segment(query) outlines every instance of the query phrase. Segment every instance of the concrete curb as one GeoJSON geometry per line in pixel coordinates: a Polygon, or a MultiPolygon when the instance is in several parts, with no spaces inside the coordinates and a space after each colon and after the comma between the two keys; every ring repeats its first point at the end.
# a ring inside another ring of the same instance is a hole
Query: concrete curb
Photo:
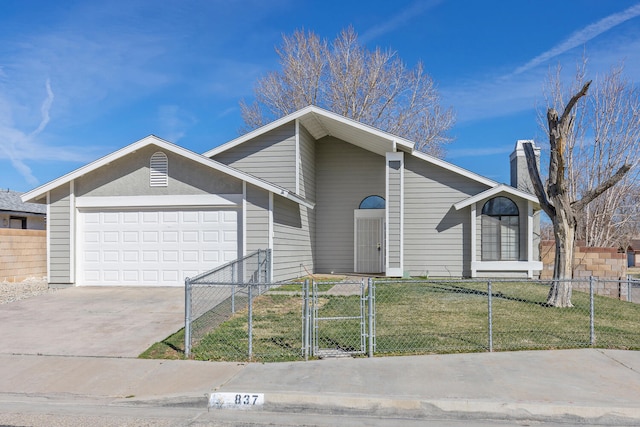
{"type": "Polygon", "coordinates": [[[585,420],[618,419],[633,421],[637,423],[640,419],[640,407],[610,407],[547,403],[515,402],[517,401],[505,402],[459,399],[422,399],[400,398],[383,398],[375,396],[362,396],[331,394],[316,395],[270,393],[265,395],[265,409],[290,411],[297,409],[301,411],[314,409],[320,412],[356,413],[383,416],[399,416],[411,418],[420,418],[438,416],[482,415],[484,418],[544,420],[572,417],[585,420]]]}
{"type": "MultiPolygon", "coordinates": [[[[536,403],[512,401],[499,402],[487,400],[387,398],[375,396],[325,393],[319,394],[289,393],[265,393],[265,406],[250,410],[280,413],[302,413],[364,415],[384,418],[429,419],[436,417],[444,419],[453,419],[468,418],[504,420],[562,421],[613,423],[620,425],[637,425],[640,420],[640,407],[611,407],[565,403],[540,402],[536,403]]],[[[110,404],[119,406],[178,407],[207,408],[207,397],[184,396],[180,397],[157,399],[117,399],[110,404]]],[[[237,409],[212,409],[210,411],[233,411],[237,409]]]]}

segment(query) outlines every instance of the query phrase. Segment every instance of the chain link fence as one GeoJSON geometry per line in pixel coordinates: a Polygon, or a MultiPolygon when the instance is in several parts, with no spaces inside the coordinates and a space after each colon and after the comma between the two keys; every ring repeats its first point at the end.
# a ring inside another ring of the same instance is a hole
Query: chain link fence
{"type": "Polygon", "coordinates": [[[228,325],[223,330],[224,337],[219,337],[221,324],[237,318],[236,314],[252,308],[252,299],[268,290],[271,277],[271,250],[259,250],[238,260],[228,263],[210,271],[185,280],[185,356],[190,357],[191,351],[196,344],[206,345],[208,341],[215,340],[218,348],[224,344],[223,352],[232,357],[237,357],[246,354],[251,345],[250,339],[251,335],[244,331],[230,331],[228,325]]]}
{"type": "Polygon", "coordinates": [[[192,357],[203,360],[237,360],[274,361],[343,356],[374,355],[393,355],[597,347],[623,349],[640,349],[640,306],[631,298],[640,282],[630,279],[608,283],[596,279],[572,280],[572,308],[549,307],[546,302],[550,287],[549,281],[482,280],[354,280],[314,282],[310,281],[282,284],[256,284],[245,287],[243,303],[232,314],[228,308],[223,320],[209,323],[206,335],[194,341],[192,357]],[[606,286],[620,290],[620,299],[597,295],[595,291],[606,286]]]}

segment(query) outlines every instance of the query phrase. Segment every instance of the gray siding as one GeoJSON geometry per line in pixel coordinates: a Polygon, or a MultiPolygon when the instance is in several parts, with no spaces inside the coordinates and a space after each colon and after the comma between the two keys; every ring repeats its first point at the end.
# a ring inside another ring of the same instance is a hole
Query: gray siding
{"type": "Polygon", "coordinates": [[[388,167],[388,193],[386,202],[388,218],[387,228],[389,237],[386,243],[388,248],[388,266],[391,268],[399,268],[401,265],[401,240],[400,236],[401,232],[401,191],[402,187],[401,182],[401,170],[388,167]]]}
{"type": "Polygon", "coordinates": [[[302,126],[300,126],[299,146],[300,160],[300,169],[299,173],[300,177],[300,196],[314,202],[316,198],[316,144],[315,140],[309,132],[302,126]]]}
{"type": "Polygon", "coordinates": [[[50,244],[49,262],[50,268],[49,275],[51,284],[67,284],[71,283],[70,269],[71,263],[71,247],[70,240],[71,236],[70,207],[70,185],[66,184],[63,186],[52,190],[50,194],[50,208],[48,222],[48,236],[50,244]]]}
{"type": "Polygon", "coordinates": [[[246,192],[246,248],[247,254],[260,249],[269,249],[269,226],[269,193],[266,191],[247,183],[246,192]]]}
{"type": "Polygon", "coordinates": [[[164,152],[168,157],[168,170],[169,180],[167,187],[149,187],[150,178],[149,163],[152,154],[162,150],[152,145],[115,161],[109,165],[91,172],[77,179],[75,188],[77,196],[128,196],[151,195],[187,195],[210,194],[242,194],[242,181],[182,157],[169,152],[164,152]]]}
{"type": "Polygon", "coordinates": [[[216,155],[213,159],[295,192],[296,188],[296,153],[295,122],[289,123],[216,155]]]}
{"type": "Polygon", "coordinates": [[[309,226],[309,209],[289,200],[279,196],[274,196],[274,211],[273,215],[274,221],[273,275],[275,281],[285,280],[305,275],[305,269],[313,273],[313,254],[311,234],[309,226]]]}
{"type": "Polygon", "coordinates": [[[452,205],[467,197],[485,190],[486,186],[456,173],[430,164],[411,156],[405,156],[405,184],[404,267],[412,275],[448,276],[455,277],[470,275],[470,225],[468,208],[457,212],[452,205]]]}
{"type": "MultiPolygon", "coordinates": [[[[302,126],[300,126],[299,144],[300,160],[300,195],[313,202],[317,201],[316,200],[316,141],[310,133],[302,126]]],[[[305,266],[310,272],[315,272],[316,236],[316,209],[305,209],[308,215],[309,233],[311,240],[312,256],[310,262],[308,260],[305,266]]]]}
{"type": "Polygon", "coordinates": [[[320,273],[344,273],[353,272],[354,266],[354,211],[362,200],[369,195],[385,196],[385,158],[332,137],[326,137],[316,142],[316,228],[316,271],[320,273]]]}

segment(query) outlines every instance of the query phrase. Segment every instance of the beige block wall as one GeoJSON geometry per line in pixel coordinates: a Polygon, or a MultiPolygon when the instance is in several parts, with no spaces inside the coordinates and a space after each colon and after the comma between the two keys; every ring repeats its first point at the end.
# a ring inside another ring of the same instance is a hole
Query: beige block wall
{"type": "Polygon", "coordinates": [[[33,277],[45,277],[47,273],[46,248],[46,230],[40,230],[0,229],[0,281],[21,281],[33,277]]]}
{"type": "MultiPolygon", "coordinates": [[[[599,295],[622,299],[627,298],[626,284],[618,280],[626,278],[627,272],[627,254],[618,252],[617,248],[586,247],[579,244],[575,247],[573,276],[575,280],[585,279],[574,283],[573,289],[589,291],[589,277],[599,278],[594,292],[599,295]]],[[[555,243],[551,241],[542,241],[540,245],[540,251],[543,267],[541,274],[541,280],[547,280],[553,278],[553,272],[555,252],[555,243]]]]}

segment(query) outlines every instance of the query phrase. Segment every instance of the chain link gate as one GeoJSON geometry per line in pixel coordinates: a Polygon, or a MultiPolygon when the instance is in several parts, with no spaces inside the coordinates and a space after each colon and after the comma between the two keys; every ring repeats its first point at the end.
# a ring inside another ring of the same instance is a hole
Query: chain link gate
{"type": "Polygon", "coordinates": [[[303,352],[306,360],[310,356],[321,357],[334,357],[367,354],[372,358],[375,345],[375,288],[370,278],[366,286],[364,280],[357,282],[314,282],[305,281],[303,292],[303,352]]]}

